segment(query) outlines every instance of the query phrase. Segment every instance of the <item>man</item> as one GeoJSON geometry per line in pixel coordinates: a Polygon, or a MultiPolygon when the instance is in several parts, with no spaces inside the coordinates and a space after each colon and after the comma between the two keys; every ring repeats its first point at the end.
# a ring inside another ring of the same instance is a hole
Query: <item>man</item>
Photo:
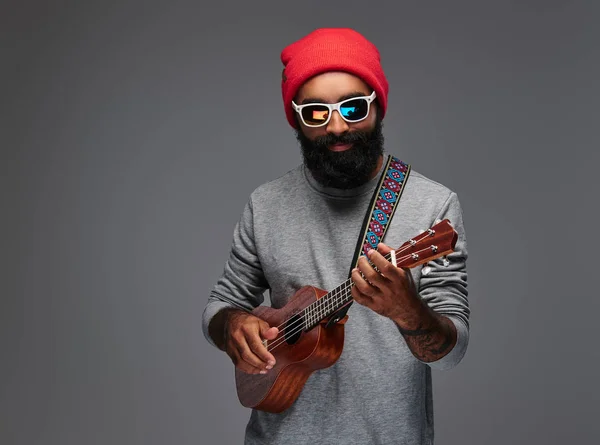
{"type": "MultiPolygon", "coordinates": [[[[347,280],[364,217],[384,167],[382,124],[387,108],[388,84],[380,63],[380,54],[374,45],[352,29],[318,29],[283,50],[282,94],[287,119],[295,131],[303,153],[303,164],[286,174],[257,188],[252,194],[234,231],[232,249],[223,274],[211,293],[203,317],[203,329],[207,340],[227,353],[238,368],[247,373],[269,373],[276,358],[264,347],[263,340],[274,340],[280,331],[247,312],[263,302],[263,292],[269,288],[272,306],[281,308],[300,287],[309,284],[328,291],[347,280]]],[[[460,205],[456,193],[412,170],[383,243],[367,254],[382,274],[375,271],[363,255],[351,273],[354,304],[349,307],[342,355],[333,366],[312,373],[295,403],[280,415],[253,409],[246,431],[246,444],[429,444],[433,442],[433,423],[431,369],[450,369],[462,359],[468,343],[467,252],[460,205]],[[460,235],[453,254],[448,255],[449,264],[439,259],[410,270],[396,267],[382,257],[394,248],[446,217],[460,235]]]]}

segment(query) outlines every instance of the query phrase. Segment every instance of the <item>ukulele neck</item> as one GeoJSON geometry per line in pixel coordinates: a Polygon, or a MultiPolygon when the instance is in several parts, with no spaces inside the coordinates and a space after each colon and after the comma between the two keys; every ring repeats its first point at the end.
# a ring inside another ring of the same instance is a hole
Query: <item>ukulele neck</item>
{"type": "Polygon", "coordinates": [[[354,284],[352,280],[349,279],[305,308],[303,312],[304,323],[306,327],[305,330],[309,330],[319,324],[320,322],[329,318],[343,307],[348,304],[353,300],[351,293],[351,289],[354,284]]]}
{"type": "MultiPolygon", "coordinates": [[[[412,268],[452,253],[458,239],[458,235],[446,218],[429,229],[423,231],[417,236],[406,242],[396,250],[389,253],[383,257],[394,266],[404,268],[412,268]],[[392,262],[392,252],[394,257],[392,262]]],[[[304,329],[308,331],[330,317],[353,300],[351,292],[354,282],[350,278],[305,308],[301,314],[304,321],[304,329]]],[[[381,271],[369,260],[370,265],[377,272],[381,271]]],[[[446,259],[443,263],[447,267],[448,263],[446,259]]]]}

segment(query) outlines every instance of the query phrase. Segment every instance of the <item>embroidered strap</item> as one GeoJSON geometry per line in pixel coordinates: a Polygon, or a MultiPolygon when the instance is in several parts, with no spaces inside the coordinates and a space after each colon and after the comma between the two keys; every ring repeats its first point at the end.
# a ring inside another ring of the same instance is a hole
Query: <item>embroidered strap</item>
{"type": "Polygon", "coordinates": [[[367,213],[363,222],[362,228],[350,270],[349,277],[351,276],[352,269],[356,267],[360,256],[367,254],[369,250],[375,249],[384,237],[390,222],[394,214],[403,191],[406,180],[409,176],[411,167],[400,160],[390,155],[387,161],[387,165],[373,196],[367,213]]]}
{"type": "MultiPolygon", "coordinates": [[[[401,197],[404,187],[412,167],[395,157],[389,155],[382,175],[373,195],[363,222],[362,227],[349,273],[350,278],[353,269],[357,266],[360,257],[367,254],[369,250],[376,249],[378,244],[383,240],[401,197]]],[[[344,317],[351,303],[338,310],[330,319],[328,325],[335,323],[344,317]]]]}

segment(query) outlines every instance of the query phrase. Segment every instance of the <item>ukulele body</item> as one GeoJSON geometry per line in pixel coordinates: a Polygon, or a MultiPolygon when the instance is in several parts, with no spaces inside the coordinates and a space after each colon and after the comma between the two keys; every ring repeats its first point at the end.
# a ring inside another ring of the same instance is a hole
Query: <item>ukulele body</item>
{"type": "MultiPolygon", "coordinates": [[[[264,320],[272,327],[279,327],[280,332],[277,339],[268,342],[267,347],[277,360],[275,366],[265,374],[247,374],[235,368],[236,386],[239,399],[243,406],[274,413],[282,412],[294,403],[312,372],[331,366],[338,360],[342,352],[344,337],[344,327],[347,317],[327,327],[328,317],[353,300],[351,293],[352,281],[349,279],[329,293],[309,285],[299,289],[285,306],[279,309],[260,306],[251,313],[264,320]],[[309,317],[324,317],[316,326],[306,332],[302,329],[294,329],[301,324],[299,315],[307,306],[323,298],[319,305],[328,314],[310,313],[309,317]]],[[[385,260],[392,262],[395,267],[412,268],[450,254],[454,251],[458,236],[447,218],[409,240],[385,256],[385,260]]],[[[450,261],[446,259],[444,266],[450,265],[450,261]]]]}
{"type": "Polygon", "coordinates": [[[272,327],[277,327],[288,320],[286,325],[280,327],[278,338],[268,342],[268,349],[274,348],[271,352],[276,360],[275,366],[265,374],[248,374],[235,368],[236,387],[239,399],[243,406],[269,412],[279,413],[291,406],[300,394],[307,379],[316,370],[325,368],[334,364],[341,355],[344,341],[344,325],[348,316],[326,328],[326,320],[306,332],[297,328],[301,322],[295,315],[328,292],[308,285],[298,290],[284,307],[277,309],[261,306],[253,310],[252,314],[264,320],[272,327]]]}

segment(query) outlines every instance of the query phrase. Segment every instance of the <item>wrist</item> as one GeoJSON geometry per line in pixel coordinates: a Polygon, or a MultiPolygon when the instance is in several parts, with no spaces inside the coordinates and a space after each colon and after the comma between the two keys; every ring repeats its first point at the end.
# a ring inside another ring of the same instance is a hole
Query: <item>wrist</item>
{"type": "Polygon", "coordinates": [[[423,307],[420,308],[410,313],[406,313],[399,317],[393,319],[399,330],[404,335],[413,336],[424,335],[430,333],[437,328],[438,321],[434,311],[423,302],[423,307]]]}

